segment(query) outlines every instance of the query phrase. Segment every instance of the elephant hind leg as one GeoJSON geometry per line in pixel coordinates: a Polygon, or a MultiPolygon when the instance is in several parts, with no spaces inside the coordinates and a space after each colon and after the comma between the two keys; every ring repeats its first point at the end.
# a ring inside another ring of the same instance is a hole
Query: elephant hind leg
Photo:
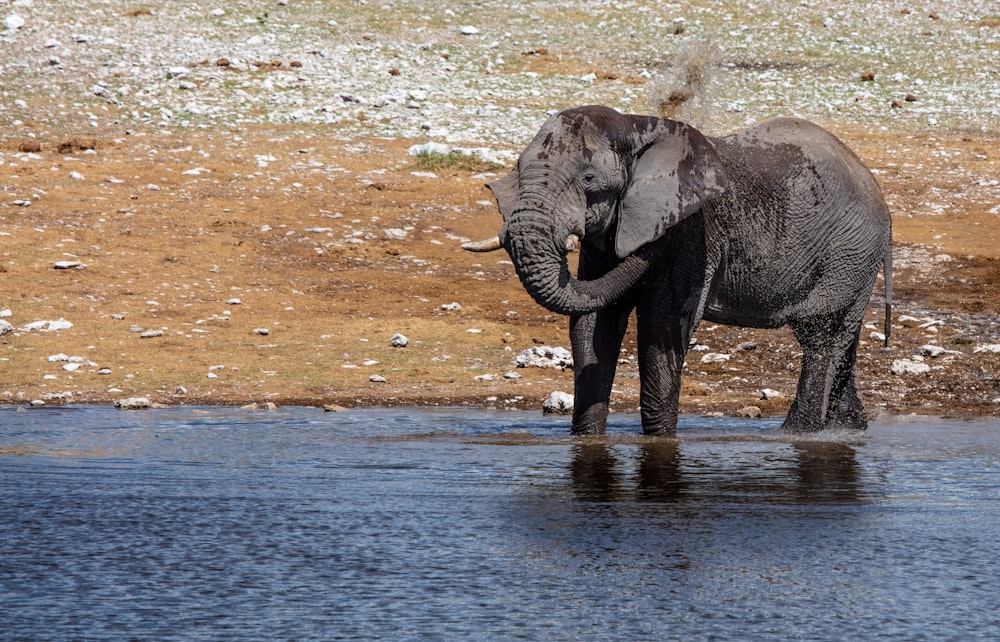
{"type": "Polygon", "coordinates": [[[855,367],[858,338],[857,332],[850,348],[843,356],[836,369],[830,396],[830,402],[827,414],[826,428],[834,430],[867,430],[867,415],[855,385],[855,367]]]}
{"type": "Polygon", "coordinates": [[[822,322],[797,322],[792,325],[792,329],[803,350],[801,371],[796,394],[782,428],[789,432],[813,432],[833,428],[862,430],[867,427],[865,412],[854,383],[854,365],[862,316],[852,314],[850,320],[838,323],[822,322]]]}

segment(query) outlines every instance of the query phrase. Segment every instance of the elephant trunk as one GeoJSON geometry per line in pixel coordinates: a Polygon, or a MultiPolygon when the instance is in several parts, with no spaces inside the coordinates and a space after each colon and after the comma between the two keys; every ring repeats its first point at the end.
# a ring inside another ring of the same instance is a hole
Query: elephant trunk
{"type": "Polygon", "coordinates": [[[514,215],[507,225],[505,246],[511,258],[522,284],[536,302],[555,313],[576,316],[594,312],[621,301],[629,290],[640,280],[648,268],[656,252],[651,248],[644,248],[628,257],[605,275],[593,280],[579,280],[570,273],[566,259],[567,253],[566,240],[552,233],[550,225],[551,218],[543,214],[521,211],[514,215]]]}

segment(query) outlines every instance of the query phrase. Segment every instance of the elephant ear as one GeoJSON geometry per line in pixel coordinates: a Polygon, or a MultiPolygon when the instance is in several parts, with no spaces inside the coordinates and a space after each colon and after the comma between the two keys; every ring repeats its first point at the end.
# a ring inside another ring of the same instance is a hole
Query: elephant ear
{"type": "Polygon", "coordinates": [[[618,258],[624,258],[642,246],[659,238],[672,226],[699,210],[704,202],[723,193],[728,185],[726,172],[713,146],[699,131],[680,122],[662,119],[645,135],[649,141],[640,151],[634,164],[631,178],[623,195],[616,236],[615,247],[618,258]]]}
{"type": "Polygon", "coordinates": [[[492,192],[497,202],[498,208],[505,222],[508,220],[516,205],[518,196],[519,186],[519,176],[518,169],[516,168],[503,177],[487,184],[486,185],[492,192]]]}

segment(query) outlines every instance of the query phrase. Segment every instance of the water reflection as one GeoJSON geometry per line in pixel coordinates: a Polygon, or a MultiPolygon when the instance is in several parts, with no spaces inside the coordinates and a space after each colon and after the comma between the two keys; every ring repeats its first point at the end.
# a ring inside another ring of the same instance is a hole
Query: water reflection
{"type": "Polygon", "coordinates": [[[848,445],[840,443],[804,442],[794,444],[798,461],[798,479],[797,490],[801,503],[830,503],[859,501],[866,497],[861,482],[861,470],[855,449],[848,445]]]}
{"type": "Polygon", "coordinates": [[[1000,424],[914,419],[875,422],[867,438],[823,442],[792,439],[763,423],[689,420],[676,441],[634,435],[636,417],[626,417],[603,439],[569,439],[563,425],[525,413],[383,410],[323,414],[307,408],[252,414],[232,409],[175,409],[130,414],[101,408],[22,413],[0,409],[0,639],[270,640],[275,639],[580,639],[855,640],[873,637],[892,642],[920,639],[1000,639],[995,579],[1000,571],[996,534],[1000,529],[1000,424]]]}
{"type": "Polygon", "coordinates": [[[620,502],[627,501],[669,503],[723,499],[740,503],[776,502],[798,504],[822,504],[864,501],[872,489],[865,490],[856,451],[851,445],[834,442],[797,442],[790,444],[778,444],[781,448],[751,450],[747,457],[733,461],[728,451],[723,457],[716,451],[701,449],[698,443],[682,445],[675,439],[650,439],[631,447],[596,438],[572,445],[569,472],[573,494],[578,500],[590,502],[620,502]]]}

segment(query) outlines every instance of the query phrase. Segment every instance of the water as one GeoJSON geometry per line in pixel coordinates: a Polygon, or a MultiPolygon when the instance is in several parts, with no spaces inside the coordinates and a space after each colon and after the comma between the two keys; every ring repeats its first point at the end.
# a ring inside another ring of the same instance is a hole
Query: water
{"type": "Polygon", "coordinates": [[[565,435],[568,420],[529,413],[456,410],[362,410],[336,414],[301,408],[256,413],[218,407],[129,412],[94,407],[66,407],[20,412],[0,408],[0,639],[163,640],[381,639],[944,640],[1000,640],[1000,426],[996,421],[884,418],[866,436],[817,441],[787,439],[776,422],[682,418],[678,441],[643,439],[635,416],[615,415],[605,439],[574,440],[565,435]]]}

